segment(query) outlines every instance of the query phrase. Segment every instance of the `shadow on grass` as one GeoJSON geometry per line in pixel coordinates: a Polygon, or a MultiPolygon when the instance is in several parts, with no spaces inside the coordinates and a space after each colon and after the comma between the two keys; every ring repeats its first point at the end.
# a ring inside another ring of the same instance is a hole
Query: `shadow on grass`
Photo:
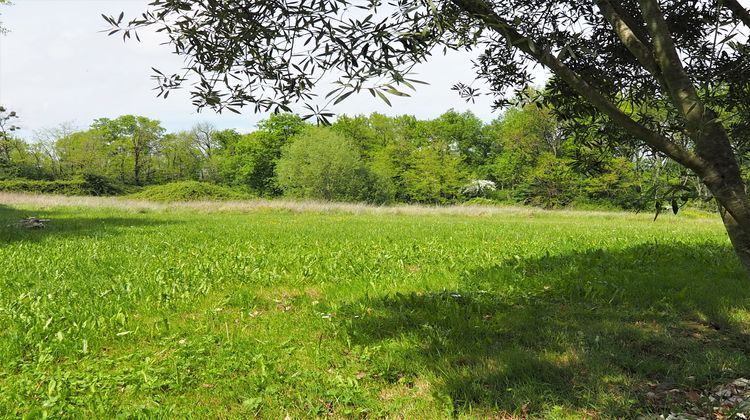
{"type": "Polygon", "coordinates": [[[683,401],[659,394],[659,388],[699,389],[720,380],[750,374],[750,343],[745,328],[750,325],[750,287],[729,246],[709,243],[700,245],[665,245],[647,244],[619,250],[593,251],[531,259],[511,259],[497,266],[479,268],[463,276],[460,290],[429,293],[396,294],[382,298],[369,298],[346,306],[346,327],[354,344],[384,347],[384,356],[373,361],[377,374],[393,383],[428,373],[437,378],[432,390],[450,398],[457,413],[529,415],[547,417],[557,412],[608,417],[628,417],[678,408],[683,401]],[[645,395],[655,390],[656,397],[645,395]]]}
{"type": "Polygon", "coordinates": [[[49,237],[61,238],[68,237],[111,235],[120,234],[129,228],[155,226],[176,223],[173,221],[156,220],[146,217],[130,217],[102,216],[92,215],[84,211],[77,214],[75,210],[58,211],[49,209],[33,211],[0,205],[0,245],[21,241],[39,241],[49,237]],[[34,217],[50,219],[46,227],[34,229],[20,226],[17,222],[28,217],[34,217]]]}

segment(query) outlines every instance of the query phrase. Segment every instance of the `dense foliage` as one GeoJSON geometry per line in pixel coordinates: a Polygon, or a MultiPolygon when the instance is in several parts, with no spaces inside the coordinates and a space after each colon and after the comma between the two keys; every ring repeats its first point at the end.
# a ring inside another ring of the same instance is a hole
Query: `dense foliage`
{"type": "Polygon", "coordinates": [[[677,190],[686,198],[676,203],[679,208],[690,198],[709,196],[697,179],[680,170],[678,166],[646,148],[592,147],[591,142],[569,134],[550,109],[532,104],[518,104],[490,123],[485,123],[470,112],[461,113],[451,110],[432,120],[419,120],[408,115],[393,117],[377,114],[339,117],[330,127],[318,127],[293,114],[275,114],[259,124],[256,131],[243,135],[234,130],[215,130],[210,124],[198,124],[190,131],[167,133],[158,122],[144,117],[126,116],[115,119],[98,119],[85,131],[63,126],[37,133],[30,143],[8,134],[1,145],[8,149],[0,177],[2,190],[73,194],[115,195],[145,186],[178,183],[165,189],[148,189],[137,197],[164,200],[289,196],[298,198],[379,203],[403,202],[407,203],[448,204],[480,198],[494,202],[516,202],[551,208],[573,204],[635,209],[652,209],[660,193],[677,190]],[[210,183],[228,187],[215,194],[210,183]]]}

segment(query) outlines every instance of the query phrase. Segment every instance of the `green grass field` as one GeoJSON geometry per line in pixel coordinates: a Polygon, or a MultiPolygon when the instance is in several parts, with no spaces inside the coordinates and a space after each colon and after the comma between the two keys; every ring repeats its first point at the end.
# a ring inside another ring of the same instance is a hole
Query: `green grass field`
{"type": "Polygon", "coordinates": [[[661,383],[684,389],[700,389],[750,373],[750,288],[716,216],[665,216],[653,223],[651,214],[551,212],[517,209],[488,212],[443,212],[426,210],[405,214],[382,211],[299,211],[288,210],[214,211],[204,208],[75,207],[18,203],[0,206],[0,415],[4,417],[224,417],[305,418],[318,416],[431,418],[450,417],[630,418],[679,410],[680,400],[647,399],[646,392],[661,383]],[[31,215],[53,219],[46,229],[31,230],[12,225],[18,219],[31,215]]]}

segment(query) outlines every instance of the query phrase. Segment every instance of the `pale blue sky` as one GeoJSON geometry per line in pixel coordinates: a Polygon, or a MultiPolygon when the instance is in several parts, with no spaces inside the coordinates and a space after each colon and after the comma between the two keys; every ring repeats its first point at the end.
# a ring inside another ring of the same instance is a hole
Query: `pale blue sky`
{"type": "MultiPolygon", "coordinates": [[[[0,37],[0,103],[18,112],[23,136],[30,139],[34,131],[71,121],[81,127],[87,126],[95,118],[135,114],[161,120],[168,130],[189,129],[195,122],[210,121],[220,128],[234,128],[249,132],[263,116],[255,114],[248,107],[241,116],[229,113],[220,115],[207,111],[196,113],[190,103],[186,91],[181,94],[173,92],[167,100],[156,98],[150,76],[152,66],[162,69],[179,69],[182,60],[171,54],[168,47],[160,45],[158,34],[141,34],[143,42],[124,42],[100,32],[108,27],[100,15],[124,12],[129,18],[146,9],[147,0],[15,0],[12,6],[0,7],[1,18],[10,33],[0,37]]],[[[418,69],[418,78],[432,84],[421,88],[410,98],[394,98],[392,109],[365,93],[351,97],[336,107],[334,112],[351,114],[377,112],[389,114],[411,114],[423,118],[433,118],[448,109],[470,110],[487,121],[498,115],[491,112],[490,97],[469,105],[449,89],[454,82],[472,80],[471,55],[464,53],[454,53],[446,57],[438,54],[434,60],[418,69]]]]}

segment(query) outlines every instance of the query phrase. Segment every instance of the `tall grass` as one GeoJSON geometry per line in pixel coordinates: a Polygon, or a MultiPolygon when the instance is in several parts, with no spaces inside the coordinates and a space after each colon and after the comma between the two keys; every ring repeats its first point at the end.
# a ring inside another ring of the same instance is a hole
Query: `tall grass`
{"type": "MultiPolygon", "coordinates": [[[[327,201],[249,198],[241,200],[187,200],[169,201],[137,198],[47,195],[0,192],[0,203],[12,206],[41,207],[61,207],[115,209],[129,212],[152,211],[198,211],[208,213],[235,212],[235,213],[279,210],[297,213],[328,213],[414,215],[453,215],[476,216],[515,215],[532,217],[543,214],[574,215],[581,217],[593,216],[634,218],[640,220],[649,219],[647,215],[637,215],[633,212],[621,211],[583,210],[547,210],[525,206],[472,204],[431,206],[415,204],[379,205],[359,203],[331,202],[327,201]]],[[[705,212],[689,210],[682,212],[682,218],[695,218],[714,221],[717,216],[705,212]]],[[[659,218],[671,218],[668,213],[659,218]]]]}

